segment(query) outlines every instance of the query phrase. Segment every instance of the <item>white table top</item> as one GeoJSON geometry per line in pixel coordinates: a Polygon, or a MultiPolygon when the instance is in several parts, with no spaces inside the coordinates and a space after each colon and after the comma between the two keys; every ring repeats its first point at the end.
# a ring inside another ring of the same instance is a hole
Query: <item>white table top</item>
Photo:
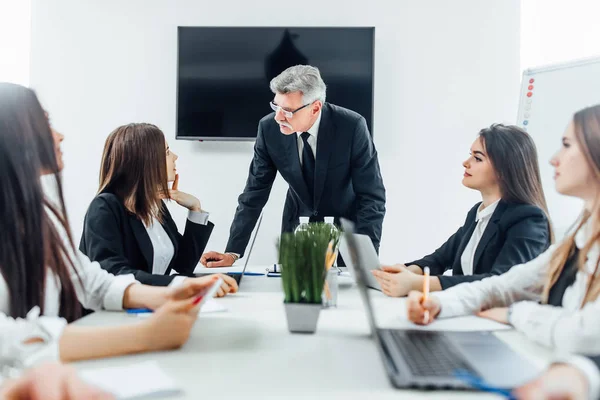
{"type": "MultiPolygon", "coordinates": [[[[151,353],[75,363],[75,368],[82,369],[132,364],[141,361],[156,360],[166,373],[175,379],[183,389],[183,395],[169,397],[175,399],[201,399],[215,395],[219,398],[301,398],[350,399],[356,398],[381,399],[416,398],[424,399],[437,398],[499,398],[484,393],[399,391],[391,386],[374,342],[369,336],[369,328],[364,307],[356,287],[340,287],[337,308],[321,310],[316,334],[290,334],[287,329],[280,278],[246,276],[242,279],[239,293],[217,300],[228,308],[227,312],[201,315],[192,331],[189,342],[177,351],[151,353]]],[[[537,364],[546,363],[551,352],[530,342],[514,331],[503,331],[495,334],[537,364]]],[[[396,315],[404,313],[404,300],[387,298],[379,292],[371,291],[376,308],[378,321],[385,321],[385,327],[393,327],[394,320],[401,321],[396,315]]],[[[125,324],[139,321],[135,316],[113,312],[98,312],[84,318],[76,323],[89,326],[125,324]]]]}

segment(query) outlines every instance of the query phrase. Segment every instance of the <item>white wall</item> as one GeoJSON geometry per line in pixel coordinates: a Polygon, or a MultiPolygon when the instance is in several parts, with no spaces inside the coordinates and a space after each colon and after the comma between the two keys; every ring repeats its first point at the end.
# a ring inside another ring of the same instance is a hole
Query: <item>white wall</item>
{"type": "MultiPolygon", "coordinates": [[[[419,256],[434,249],[462,224],[466,211],[478,200],[478,195],[461,186],[462,161],[479,129],[493,122],[514,122],[518,102],[519,74],[519,0],[459,0],[450,2],[443,0],[388,1],[332,0],[318,3],[280,3],[269,0],[224,0],[216,2],[187,0],[87,0],[33,0],[32,15],[31,84],[51,114],[53,124],[67,136],[64,143],[66,196],[74,231],[79,235],[85,211],[97,188],[97,173],[104,139],[116,125],[134,121],[148,121],[161,126],[179,156],[180,188],[198,195],[216,225],[209,248],[223,250],[239,193],[243,190],[253,144],[175,141],[176,25],[236,26],[376,26],[375,95],[375,137],[388,198],[381,251],[382,262],[396,262],[419,256]]],[[[272,263],[276,257],[274,243],[279,231],[286,184],[279,177],[265,211],[266,216],[251,263],[272,263]]],[[[184,211],[176,207],[178,223],[184,221],[184,211]]]]}
{"type": "Polygon", "coordinates": [[[29,57],[31,28],[30,24],[31,12],[31,4],[30,0],[0,0],[0,82],[10,82],[25,85],[29,85],[29,57]]]}
{"type": "Polygon", "coordinates": [[[600,2],[596,0],[521,0],[521,68],[523,69],[584,58],[600,56],[600,25],[598,21],[600,14],[600,2]]]}

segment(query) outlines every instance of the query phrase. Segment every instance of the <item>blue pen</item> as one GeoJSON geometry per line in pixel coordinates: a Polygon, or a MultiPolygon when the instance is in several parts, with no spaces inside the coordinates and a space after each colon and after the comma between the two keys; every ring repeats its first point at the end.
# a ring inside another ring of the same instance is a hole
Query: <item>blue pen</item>
{"type": "Polygon", "coordinates": [[[248,276],[262,276],[266,275],[264,273],[248,272],[243,272],[245,273],[239,272],[228,272],[227,275],[243,275],[241,274],[248,276]]]}
{"type": "Polygon", "coordinates": [[[153,310],[146,308],[133,308],[131,309],[126,309],[126,312],[129,314],[135,314],[152,313],[153,311],[153,310]]]}
{"type": "Polygon", "coordinates": [[[513,395],[511,390],[498,387],[489,384],[485,382],[480,378],[472,374],[467,371],[459,370],[455,372],[455,376],[466,383],[470,386],[478,390],[497,394],[505,397],[510,400],[517,400],[513,395]]]}

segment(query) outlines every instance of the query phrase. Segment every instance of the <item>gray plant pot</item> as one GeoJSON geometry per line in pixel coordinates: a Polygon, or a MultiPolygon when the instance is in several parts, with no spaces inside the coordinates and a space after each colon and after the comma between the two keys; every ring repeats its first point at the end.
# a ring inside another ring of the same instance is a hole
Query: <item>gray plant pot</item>
{"type": "Polygon", "coordinates": [[[322,308],[321,304],[286,303],[284,302],[288,327],[288,330],[293,333],[315,333],[320,312],[322,308]]]}

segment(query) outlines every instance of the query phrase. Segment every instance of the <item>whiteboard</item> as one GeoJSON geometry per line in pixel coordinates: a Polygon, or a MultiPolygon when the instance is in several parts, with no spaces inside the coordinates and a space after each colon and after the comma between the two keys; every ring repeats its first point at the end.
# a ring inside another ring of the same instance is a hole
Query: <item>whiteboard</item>
{"type": "Polygon", "coordinates": [[[574,113],[580,109],[600,103],[600,57],[539,68],[528,69],[523,72],[517,121],[517,125],[526,130],[534,139],[538,152],[542,181],[556,238],[561,239],[575,221],[583,208],[582,200],[561,195],[555,191],[553,178],[554,170],[550,163],[551,157],[560,149],[562,136],[574,113]]]}

